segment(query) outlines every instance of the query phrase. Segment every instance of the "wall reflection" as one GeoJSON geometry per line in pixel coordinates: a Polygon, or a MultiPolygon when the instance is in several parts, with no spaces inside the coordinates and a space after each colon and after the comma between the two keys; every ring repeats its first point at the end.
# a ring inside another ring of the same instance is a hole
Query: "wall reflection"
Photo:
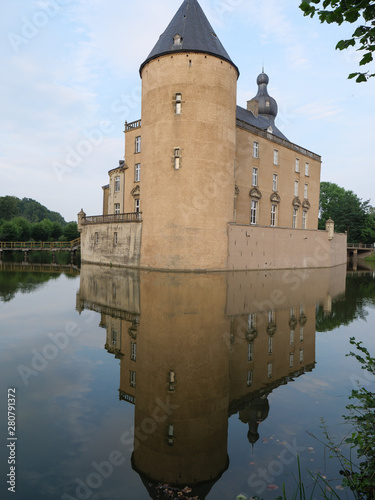
{"type": "Polygon", "coordinates": [[[228,467],[227,444],[228,417],[236,413],[244,424],[244,435],[253,447],[259,438],[259,428],[270,412],[268,396],[276,388],[313,369],[315,365],[315,310],[319,305],[329,314],[333,297],[345,292],[345,265],[330,269],[197,274],[167,273],[113,269],[92,265],[82,265],[77,310],[91,309],[101,313],[101,326],[106,329],[105,349],[120,360],[119,398],[135,405],[134,446],[132,466],[140,475],[152,498],[156,498],[158,483],[166,483],[182,487],[190,485],[199,498],[205,498],[212,486],[228,467]]]}

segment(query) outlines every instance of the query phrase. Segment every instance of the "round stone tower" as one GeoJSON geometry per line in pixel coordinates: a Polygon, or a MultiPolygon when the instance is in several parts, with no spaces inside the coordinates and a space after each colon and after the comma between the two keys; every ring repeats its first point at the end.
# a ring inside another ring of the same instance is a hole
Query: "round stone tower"
{"type": "Polygon", "coordinates": [[[185,0],[154,48],[140,69],[142,81],[142,125],[141,129],[142,157],[141,210],[143,214],[141,253],[141,266],[146,268],[187,270],[208,269],[226,269],[228,247],[227,236],[227,225],[233,220],[236,110],[236,88],[239,72],[222,45],[196,0],[185,0]]]}

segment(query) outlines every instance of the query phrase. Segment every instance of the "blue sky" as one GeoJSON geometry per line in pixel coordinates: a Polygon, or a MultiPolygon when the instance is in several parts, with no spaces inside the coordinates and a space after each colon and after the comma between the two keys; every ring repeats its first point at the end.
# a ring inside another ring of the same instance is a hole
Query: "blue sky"
{"type": "MultiPolygon", "coordinates": [[[[179,7],[183,0],[144,0],[135,2],[128,0],[49,0],[41,1],[20,0],[8,3],[1,19],[0,53],[2,66],[0,113],[1,128],[0,145],[0,196],[11,195],[36,199],[52,210],[58,211],[68,220],[74,220],[82,207],[89,216],[102,213],[102,186],[108,182],[107,172],[124,158],[124,122],[141,118],[140,100],[141,84],[138,70],[179,7]]],[[[256,79],[263,65],[270,78],[269,91],[279,104],[277,124],[290,141],[323,156],[322,180],[335,182],[375,205],[373,182],[373,117],[375,113],[375,80],[360,85],[346,78],[348,74],[357,70],[360,57],[353,49],[345,52],[335,51],[338,39],[349,37],[354,29],[352,25],[321,25],[317,19],[305,18],[298,7],[300,0],[200,0],[201,5],[224,46],[241,73],[238,83],[238,104],[244,106],[257,92],[256,79]]]]}

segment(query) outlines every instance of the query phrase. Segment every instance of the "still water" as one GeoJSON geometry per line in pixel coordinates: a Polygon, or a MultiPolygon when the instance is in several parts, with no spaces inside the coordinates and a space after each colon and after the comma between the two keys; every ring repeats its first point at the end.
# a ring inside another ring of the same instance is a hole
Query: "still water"
{"type": "Polygon", "coordinates": [[[312,483],[310,473],[324,475],[340,498],[352,498],[351,494],[340,489],[339,465],[324,448],[324,426],[338,445],[351,429],[343,421],[350,392],[360,378],[373,391],[375,382],[363,379],[364,374],[355,358],[347,357],[350,336],[362,341],[373,354],[375,350],[375,272],[370,269],[348,273],[345,267],[320,270],[201,274],[141,272],[87,265],[82,268],[4,263],[0,265],[1,432],[1,497],[28,500],[110,499],[141,500],[164,498],[194,498],[212,500],[243,500],[255,495],[270,500],[282,493],[283,482],[292,493],[298,471],[298,455],[306,487],[312,483]],[[16,440],[10,441],[6,420],[8,388],[16,388],[16,440]],[[14,442],[16,493],[8,493],[10,447],[14,442]],[[171,497],[161,495],[163,490],[174,491],[171,497]]]}

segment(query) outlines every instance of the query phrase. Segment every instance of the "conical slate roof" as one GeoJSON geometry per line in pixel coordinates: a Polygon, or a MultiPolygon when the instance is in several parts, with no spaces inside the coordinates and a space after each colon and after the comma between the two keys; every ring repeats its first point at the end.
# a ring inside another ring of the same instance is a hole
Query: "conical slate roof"
{"type": "Polygon", "coordinates": [[[215,33],[197,0],[184,0],[181,6],[147,58],[140,67],[140,74],[145,65],[150,61],[163,55],[181,52],[198,52],[208,54],[217,57],[226,61],[233,65],[239,74],[238,68],[232,61],[215,33]],[[180,39],[176,41],[176,34],[180,39]]]}

